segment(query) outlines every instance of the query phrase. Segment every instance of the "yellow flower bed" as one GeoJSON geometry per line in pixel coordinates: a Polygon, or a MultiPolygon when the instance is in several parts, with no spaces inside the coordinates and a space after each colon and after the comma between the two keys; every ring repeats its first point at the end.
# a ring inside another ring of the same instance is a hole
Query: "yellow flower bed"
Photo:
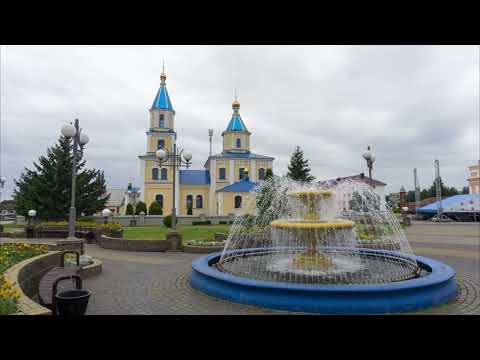
{"type": "Polygon", "coordinates": [[[5,315],[17,312],[17,303],[20,295],[17,290],[13,288],[12,284],[7,281],[1,274],[9,268],[19,262],[31,257],[39,255],[48,252],[48,247],[45,245],[22,243],[14,243],[10,244],[0,244],[0,315],[5,315]]]}

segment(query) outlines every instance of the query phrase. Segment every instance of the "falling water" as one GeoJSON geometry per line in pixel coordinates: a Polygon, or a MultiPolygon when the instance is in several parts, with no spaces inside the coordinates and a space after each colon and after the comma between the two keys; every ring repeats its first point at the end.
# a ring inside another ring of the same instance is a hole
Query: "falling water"
{"type": "Polygon", "coordinates": [[[270,178],[256,188],[255,211],[252,215],[238,216],[231,228],[224,250],[217,265],[219,269],[237,276],[262,280],[301,283],[344,284],[363,284],[399,281],[418,276],[420,268],[412,257],[413,252],[397,219],[381,196],[377,195],[371,187],[361,182],[344,181],[328,189],[313,185],[303,184],[284,178],[270,178]]]}

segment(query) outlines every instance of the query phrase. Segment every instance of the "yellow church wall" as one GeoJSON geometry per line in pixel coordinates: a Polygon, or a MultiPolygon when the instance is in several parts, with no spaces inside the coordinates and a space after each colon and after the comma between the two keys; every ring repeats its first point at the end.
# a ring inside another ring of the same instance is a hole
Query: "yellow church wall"
{"type": "Polygon", "coordinates": [[[209,201],[209,185],[184,185],[180,187],[179,210],[179,214],[186,216],[187,212],[186,199],[187,195],[192,195],[193,199],[193,207],[192,216],[198,216],[201,214],[208,216],[209,211],[208,207],[209,201]],[[196,208],[196,196],[200,194],[203,198],[203,208],[196,208]]]}
{"type": "Polygon", "coordinates": [[[172,204],[172,184],[150,184],[146,183],[144,191],[144,201],[146,204],[148,209],[151,204],[155,199],[156,195],[160,194],[163,195],[163,212],[165,216],[171,214],[172,204]]]}
{"type": "Polygon", "coordinates": [[[237,193],[233,192],[225,192],[221,194],[222,198],[220,201],[222,205],[221,208],[221,212],[219,215],[223,216],[227,216],[227,215],[232,213],[236,215],[243,215],[249,213],[253,213],[256,207],[255,200],[255,192],[241,192],[237,193]],[[237,209],[235,207],[234,197],[239,195],[242,196],[242,207],[237,209]]]}
{"type": "Polygon", "coordinates": [[[165,148],[169,150],[170,152],[172,149],[172,139],[170,135],[168,134],[159,135],[161,134],[157,135],[149,135],[148,138],[148,151],[151,152],[155,152],[157,149],[157,142],[160,138],[165,140],[165,148]]]}
{"type": "Polygon", "coordinates": [[[234,182],[236,182],[240,181],[239,178],[240,171],[239,170],[240,168],[244,168],[246,172],[247,170],[250,177],[251,166],[250,165],[250,161],[248,160],[235,160],[234,163],[234,182]]]}
{"type": "Polygon", "coordinates": [[[217,160],[216,163],[216,179],[211,179],[212,183],[214,180],[217,184],[217,189],[221,188],[230,183],[229,175],[230,171],[230,161],[228,160],[217,160]],[[219,170],[220,168],[224,168],[226,169],[225,173],[226,177],[225,180],[220,180],[219,177],[219,170]]]}
{"type": "Polygon", "coordinates": [[[250,148],[250,134],[246,133],[232,132],[226,132],[223,136],[223,146],[224,150],[228,151],[231,150],[249,150],[250,148]],[[237,137],[241,139],[241,148],[237,148],[236,145],[236,141],[237,137]]]}
{"type": "Polygon", "coordinates": [[[167,180],[154,180],[152,178],[152,169],[154,168],[158,168],[159,170],[159,179],[161,178],[161,172],[159,164],[156,161],[152,160],[146,160],[145,163],[145,171],[144,178],[146,182],[152,182],[159,183],[172,182],[173,178],[173,172],[171,167],[163,167],[167,169],[167,180]]]}

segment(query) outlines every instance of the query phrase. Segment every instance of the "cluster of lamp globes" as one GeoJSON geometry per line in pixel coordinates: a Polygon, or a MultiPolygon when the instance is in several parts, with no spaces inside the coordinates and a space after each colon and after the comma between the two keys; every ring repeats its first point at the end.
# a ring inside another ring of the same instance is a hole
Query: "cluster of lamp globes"
{"type": "MultiPolygon", "coordinates": [[[[164,149],[160,149],[156,151],[155,156],[161,161],[166,159],[168,155],[166,151],[164,149]]],[[[189,162],[192,158],[192,153],[189,151],[184,151],[183,153],[183,157],[185,161],[189,162]]]]}
{"type": "Polygon", "coordinates": [[[374,153],[370,150],[370,146],[368,146],[367,150],[362,154],[363,158],[369,162],[373,163],[374,162],[376,157],[374,153]]]}
{"type": "MultiPolygon", "coordinates": [[[[61,132],[65,137],[70,138],[75,136],[77,132],[75,127],[71,124],[66,124],[61,127],[61,132]]],[[[83,146],[89,142],[89,136],[86,134],[81,132],[79,138],[79,144],[83,146]]]]}

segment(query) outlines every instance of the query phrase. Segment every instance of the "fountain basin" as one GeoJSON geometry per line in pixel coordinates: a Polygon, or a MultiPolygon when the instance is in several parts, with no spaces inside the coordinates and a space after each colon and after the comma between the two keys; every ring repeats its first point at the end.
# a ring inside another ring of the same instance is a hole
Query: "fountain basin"
{"type": "MultiPolygon", "coordinates": [[[[197,259],[192,264],[192,271],[190,282],[192,287],[209,295],[233,302],[286,311],[326,314],[382,314],[415,311],[428,308],[446,303],[456,297],[457,289],[454,270],[446,264],[424,257],[411,255],[405,255],[406,259],[415,260],[427,275],[412,279],[388,283],[371,284],[337,285],[290,283],[259,280],[239,277],[220,271],[214,266],[220,259],[222,253],[214,253],[197,259]]],[[[398,256],[398,253],[379,250],[359,249],[359,251],[371,254],[376,253],[386,255],[398,256]]],[[[246,250],[238,250],[239,255],[246,250]]],[[[247,249],[251,252],[256,249],[247,249]]]]}

